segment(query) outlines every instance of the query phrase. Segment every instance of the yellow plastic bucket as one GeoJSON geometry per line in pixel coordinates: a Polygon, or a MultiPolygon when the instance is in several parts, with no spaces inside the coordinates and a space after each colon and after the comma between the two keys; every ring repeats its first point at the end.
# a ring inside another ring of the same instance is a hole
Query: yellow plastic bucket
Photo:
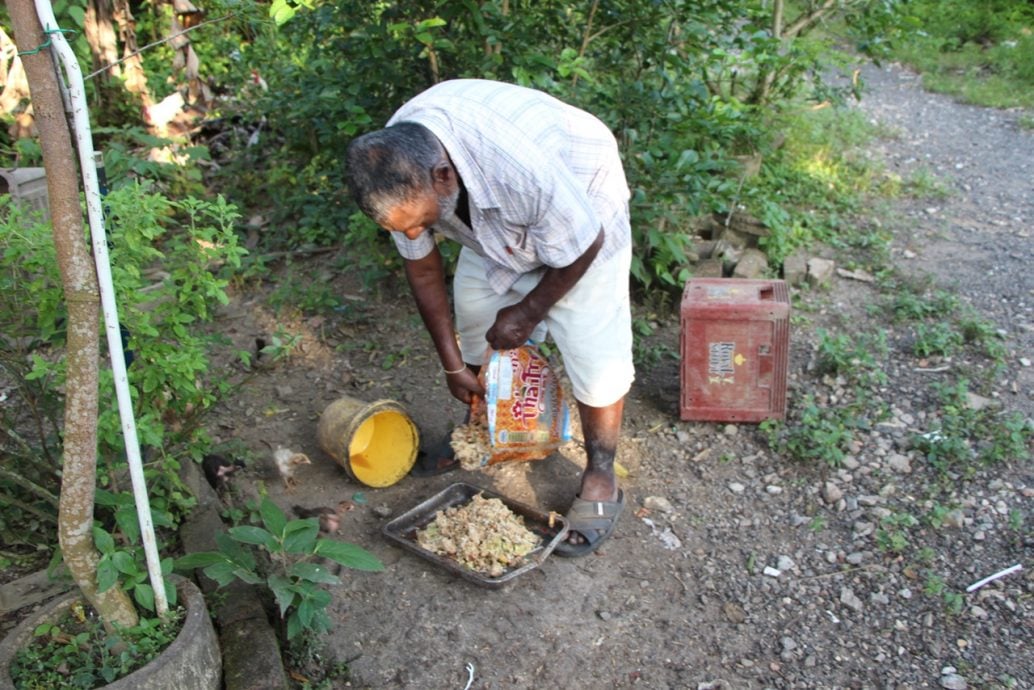
{"type": "Polygon", "coordinates": [[[408,473],[415,463],[419,446],[419,432],[409,416],[399,404],[391,400],[381,400],[369,403],[344,396],[330,404],[323,412],[318,422],[317,437],[321,448],[346,470],[351,477],[370,487],[387,487],[397,482],[408,473]]]}

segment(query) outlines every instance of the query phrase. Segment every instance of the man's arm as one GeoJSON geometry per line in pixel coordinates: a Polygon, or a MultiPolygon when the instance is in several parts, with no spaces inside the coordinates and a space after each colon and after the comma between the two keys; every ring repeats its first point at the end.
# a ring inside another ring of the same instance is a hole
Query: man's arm
{"type": "Polygon", "coordinates": [[[431,337],[445,371],[460,371],[446,376],[449,388],[453,396],[465,403],[470,405],[472,394],[484,394],[475,374],[466,367],[456,340],[449,304],[441,255],[436,246],[425,258],[414,260],[405,260],[405,273],[424,325],[431,337]]]}
{"type": "Polygon", "coordinates": [[[498,312],[495,322],[486,335],[487,340],[493,349],[507,349],[520,346],[527,340],[537,324],[544,319],[550,308],[568,292],[586,272],[601,249],[605,238],[602,227],[596,238],[583,254],[568,266],[560,268],[547,268],[539,284],[519,302],[498,312]]]}

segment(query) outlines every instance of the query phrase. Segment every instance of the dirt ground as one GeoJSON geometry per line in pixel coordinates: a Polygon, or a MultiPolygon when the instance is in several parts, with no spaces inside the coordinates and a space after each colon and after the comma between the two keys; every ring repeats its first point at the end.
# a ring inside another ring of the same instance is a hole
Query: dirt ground
{"type": "MultiPolygon", "coordinates": [[[[387,521],[458,480],[482,486],[545,510],[567,511],[585,458],[577,439],[543,462],[502,465],[371,489],[353,480],[317,446],[315,427],[322,410],[339,396],[401,402],[425,439],[433,442],[463,418],[463,408],[448,395],[437,359],[404,286],[374,294],[361,292],[355,277],[335,269],[333,255],[293,263],[291,270],[331,286],[344,305],[331,316],[288,318],[271,310],[262,291],[240,295],[220,318],[219,327],[242,349],[282,328],[303,336],[292,357],[262,370],[219,409],[211,428],[221,441],[236,439],[249,449],[252,466],[234,481],[244,496],[262,479],[281,506],[331,506],[348,499],[357,507],[344,515],[339,538],[367,547],[387,565],[383,573],[342,572],[343,585],[333,588],[331,656],[349,662],[352,688],[953,688],[1034,687],[1031,511],[1034,481],[1030,463],[1009,462],[958,480],[955,494],[937,501],[956,517],[935,527],[922,519],[930,513],[932,472],[906,441],[934,424],[930,383],[955,383],[964,362],[921,362],[910,352],[911,330],[871,312],[879,293],[867,283],[836,276],[827,289],[795,291],[789,376],[791,409],[810,393],[822,404],[835,404],[843,386],[813,373],[817,331],[886,333],[891,350],[882,394],[891,417],[858,436],[841,468],[792,462],[768,450],[755,424],[681,422],[678,415],[679,371],[677,314],[656,315],[658,331],[643,345],[661,357],[639,371],[627,404],[619,461],[630,473],[623,481],[627,507],[613,538],[595,555],[580,560],[552,557],[500,590],[480,588],[386,542],[379,531],[387,521]],[[277,444],[309,454],[314,464],[300,468],[298,489],[287,496],[264,465],[277,444]],[[905,534],[916,547],[899,556],[879,548],[875,536],[884,518],[906,513],[920,518],[905,534]],[[966,585],[1019,562],[1025,569],[968,594],[966,585]],[[946,604],[953,593],[965,598],[957,613],[946,604]],[[933,549],[918,562],[918,545],[933,549]]],[[[1003,377],[986,398],[1030,418],[1034,405],[1031,228],[1034,213],[1034,133],[1017,126],[1019,114],[964,106],[922,91],[917,77],[891,66],[864,70],[873,91],[858,107],[892,132],[868,153],[902,177],[923,168],[951,190],[945,199],[904,201],[856,222],[882,223],[893,234],[892,261],[912,276],[926,274],[1000,328],[1009,352],[1003,377]]]]}

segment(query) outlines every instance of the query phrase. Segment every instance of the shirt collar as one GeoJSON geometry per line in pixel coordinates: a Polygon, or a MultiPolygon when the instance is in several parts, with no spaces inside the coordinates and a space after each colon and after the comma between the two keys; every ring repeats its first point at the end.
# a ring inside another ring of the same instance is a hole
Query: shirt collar
{"type": "Polygon", "coordinates": [[[446,150],[456,170],[467,190],[472,205],[480,209],[497,209],[500,205],[492,189],[484,183],[484,177],[480,170],[478,165],[468,154],[467,150],[455,140],[447,126],[440,119],[448,119],[448,113],[440,113],[440,117],[422,119],[420,123],[429,129],[439,140],[446,150]]]}

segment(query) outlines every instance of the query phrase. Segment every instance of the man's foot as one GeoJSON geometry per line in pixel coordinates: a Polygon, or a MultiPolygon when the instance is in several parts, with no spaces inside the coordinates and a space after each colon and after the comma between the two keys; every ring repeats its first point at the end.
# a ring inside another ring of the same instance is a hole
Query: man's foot
{"type": "Polygon", "coordinates": [[[438,443],[427,450],[418,451],[417,459],[409,474],[414,477],[421,478],[436,476],[455,470],[460,466],[451,445],[451,431],[438,443]]]}
{"type": "Polygon", "coordinates": [[[624,506],[623,492],[618,488],[615,501],[587,500],[577,496],[566,516],[571,536],[578,538],[559,543],[555,548],[557,555],[568,557],[582,557],[595,552],[603,542],[611,536],[624,506]]]}

